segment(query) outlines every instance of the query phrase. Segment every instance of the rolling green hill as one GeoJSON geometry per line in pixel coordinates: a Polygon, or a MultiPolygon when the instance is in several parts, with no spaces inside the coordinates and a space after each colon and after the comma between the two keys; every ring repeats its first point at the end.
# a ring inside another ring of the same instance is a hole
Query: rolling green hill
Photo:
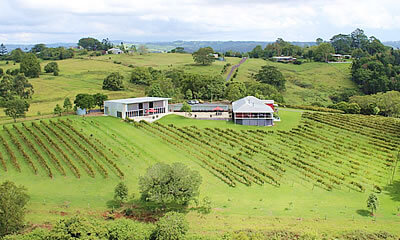
{"type": "MultiPolygon", "coordinates": [[[[202,66],[194,64],[190,54],[177,54],[153,53],[145,55],[106,55],[98,57],[78,57],[71,59],[57,61],[60,69],[60,75],[56,77],[51,74],[42,74],[40,78],[30,79],[34,87],[34,93],[30,109],[27,115],[31,117],[37,117],[39,113],[42,115],[51,114],[56,104],[62,104],[65,97],[73,98],[79,93],[92,93],[101,92],[107,94],[110,99],[144,96],[144,87],[131,84],[128,82],[131,66],[146,66],[164,70],[174,68],[182,69],[188,72],[203,74],[220,74],[223,67],[226,63],[236,64],[241,60],[237,58],[227,58],[226,62],[216,61],[210,66],[202,66]],[[125,78],[125,90],[117,92],[101,90],[103,80],[108,74],[115,71],[120,72],[125,78]],[[113,62],[122,62],[119,65],[113,62]]],[[[259,59],[248,59],[239,69],[236,81],[253,81],[250,75],[255,73],[265,64],[273,65],[279,68],[287,79],[287,90],[284,94],[285,101],[290,104],[310,104],[314,102],[325,104],[330,103],[329,95],[346,88],[357,88],[350,80],[350,64],[307,63],[299,65],[275,63],[259,59]]],[[[19,64],[7,64],[3,61],[0,65],[4,70],[9,69],[19,68],[19,64]]],[[[4,116],[4,112],[0,110],[0,122],[9,119],[4,116]]],[[[49,62],[44,60],[41,64],[42,68],[49,62]]]]}
{"type": "Polygon", "coordinates": [[[27,187],[32,198],[29,208],[28,219],[31,223],[46,223],[67,215],[87,215],[99,218],[106,209],[106,202],[112,198],[114,186],[122,180],[138,198],[138,176],[144,174],[147,167],[157,162],[182,162],[199,171],[203,179],[200,198],[209,197],[212,202],[212,214],[204,215],[189,210],[188,217],[192,232],[209,235],[241,229],[284,229],[321,235],[325,233],[329,235],[346,230],[363,229],[370,231],[384,230],[398,235],[399,173],[392,178],[400,139],[400,121],[390,118],[332,114],[308,113],[280,111],[282,121],[272,128],[265,128],[236,125],[225,121],[196,120],[174,115],[166,116],[154,124],[142,123],[129,124],[113,117],[64,117],[47,120],[4,125],[5,129],[0,131],[1,138],[5,140],[0,145],[1,154],[0,181],[8,179],[27,187]],[[365,202],[370,192],[377,192],[380,203],[375,221],[368,214],[365,202]]]}

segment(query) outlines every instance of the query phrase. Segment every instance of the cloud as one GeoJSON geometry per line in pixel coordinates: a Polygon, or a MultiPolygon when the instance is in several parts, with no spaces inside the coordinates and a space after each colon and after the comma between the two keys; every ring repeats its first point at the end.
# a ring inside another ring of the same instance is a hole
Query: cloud
{"type": "Polygon", "coordinates": [[[184,40],[262,40],[269,41],[281,37],[287,40],[312,41],[318,37],[328,39],[333,35],[339,33],[348,33],[358,27],[363,28],[370,35],[374,35],[385,40],[396,40],[396,32],[400,27],[400,5],[394,0],[363,0],[346,1],[342,0],[251,0],[246,1],[238,0],[221,0],[217,1],[205,0],[115,0],[111,1],[99,0],[71,0],[65,1],[43,0],[2,0],[0,4],[2,11],[0,18],[0,40],[7,43],[44,42],[76,42],[80,37],[91,36],[99,38],[121,39],[129,41],[161,41],[184,40]]]}

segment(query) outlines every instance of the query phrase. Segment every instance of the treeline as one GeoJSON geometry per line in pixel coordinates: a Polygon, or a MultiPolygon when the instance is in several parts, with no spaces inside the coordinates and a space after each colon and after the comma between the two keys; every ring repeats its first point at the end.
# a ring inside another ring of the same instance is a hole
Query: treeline
{"type": "Polygon", "coordinates": [[[365,35],[364,31],[360,29],[356,29],[351,34],[339,34],[332,37],[329,41],[325,41],[319,37],[316,41],[316,45],[312,46],[306,46],[302,47],[285,41],[281,38],[279,38],[273,43],[267,44],[264,50],[261,45],[256,46],[252,51],[248,52],[248,56],[252,58],[261,58],[266,59],[277,56],[293,56],[302,59],[323,62],[334,60],[334,56],[331,55],[335,53],[337,54],[350,55],[356,58],[368,55],[372,55],[384,52],[390,49],[389,47],[385,47],[379,40],[373,36],[369,37],[365,35]]]}
{"type": "MultiPolygon", "coordinates": [[[[269,98],[282,103],[284,100],[281,93],[285,88],[285,80],[282,74],[277,68],[270,66],[264,66],[258,73],[253,76],[255,81],[246,83],[230,81],[226,82],[221,75],[206,75],[186,72],[182,70],[175,69],[162,71],[149,67],[134,67],[129,79],[131,83],[147,86],[146,91],[147,96],[169,97],[176,101],[187,99],[218,100],[222,100],[226,99],[233,101],[248,95],[252,95],[261,98],[269,98]]],[[[109,81],[110,76],[105,79],[107,84],[107,89],[113,90],[114,86],[109,81]]],[[[119,89],[120,81],[111,81],[116,84],[115,89],[119,89]]],[[[112,73],[113,77],[118,74],[112,73]]]]}

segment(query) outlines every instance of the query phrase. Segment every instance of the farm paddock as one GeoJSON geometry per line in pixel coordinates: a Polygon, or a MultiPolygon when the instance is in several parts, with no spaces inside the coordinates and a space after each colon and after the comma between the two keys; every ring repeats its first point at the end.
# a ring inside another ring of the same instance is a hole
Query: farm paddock
{"type": "Polygon", "coordinates": [[[106,208],[106,202],[112,198],[114,186],[122,179],[133,193],[138,197],[138,176],[144,173],[147,167],[159,161],[170,163],[180,161],[199,171],[203,178],[200,198],[207,196],[212,200],[213,212],[209,215],[199,215],[192,211],[188,215],[192,231],[211,235],[227,230],[250,229],[286,229],[317,233],[363,229],[374,231],[383,230],[399,234],[399,174],[395,169],[399,143],[400,122],[390,118],[312,113],[302,113],[281,111],[283,121],[272,128],[234,125],[220,121],[196,120],[170,115],[154,123],[126,123],[120,119],[108,117],[66,117],[14,125],[4,125],[6,129],[0,131],[0,136],[5,140],[0,146],[2,156],[0,172],[0,180],[10,179],[27,187],[32,198],[29,208],[28,221],[32,223],[42,223],[60,218],[63,211],[63,215],[85,214],[99,217],[106,208]],[[365,215],[365,202],[370,192],[376,192],[380,202],[376,218],[365,215]],[[90,152],[97,162],[87,155],[86,150],[90,152]],[[52,154],[60,160],[59,164],[52,158],[52,154]],[[92,177],[88,165],[94,170],[92,177]],[[56,145],[45,144],[53,141],[56,145]],[[100,152],[109,157],[109,161],[100,152]],[[42,141],[42,146],[35,136],[42,141]]]}

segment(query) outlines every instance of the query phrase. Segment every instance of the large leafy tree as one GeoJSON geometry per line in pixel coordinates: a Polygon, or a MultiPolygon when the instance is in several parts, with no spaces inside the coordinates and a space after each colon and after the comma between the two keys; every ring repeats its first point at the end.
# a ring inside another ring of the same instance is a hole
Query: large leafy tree
{"type": "Polygon", "coordinates": [[[27,53],[26,55],[25,53],[21,61],[20,68],[20,72],[25,74],[26,77],[30,77],[32,78],[39,77],[41,70],[40,64],[36,56],[32,53],[27,53]]]}
{"type": "Polygon", "coordinates": [[[352,41],[350,35],[340,34],[333,36],[330,41],[335,50],[336,53],[343,54],[350,54],[351,50],[352,50],[351,45],[352,41]]]}
{"type": "Polygon", "coordinates": [[[94,101],[94,103],[95,105],[100,107],[101,109],[104,104],[104,100],[105,102],[108,98],[108,96],[104,94],[100,93],[97,93],[93,95],[94,101]]]}
{"type": "Polygon", "coordinates": [[[246,95],[247,91],[247,89],[244,83],[240,82],[230,82],[226,89],[225,95],[226,93],[226,99],[227,99],[232,102],[244,97],[246,95]]]}
{"type": "Polygon", "coordinates": [[[93,95],[87,94],[78,94],[75,99],[74,103],[76,107],[80,107],[79,108],[88,110],[94,107],[95,105],[95,103],[93,95]]]}
{"type": "Polygon", "coordinates": [[[26,205],[29,201],[29,197],[26,192],[26,188],[16,186],[13,182],[5,181],[0,186],[0,237],[17,232],[24,226],[24,218],[26,209],[26,205]]]}
{"type": "Polygon", "coordinates": [[[365,50],[368,43],[368,37],[367,37],[362,29],[357,28],[357,29],[353,31],[350,35],[351,39],[351,47],[354,48],[360,48],[364,50],[365,50]]]}
{"type": "Polygon", "coordinates": [[[12,87],[15,94],[22,98],[26,99],[31,98],[34,92],[33,87],[31,83],[29,83],[28,79],[23,75],[22,74],[18,74],[18,75],[14,77],[12,87]]]}
{"type": "Polygon", "coordinates": [[[328,62],[330,54],[335,53],[335,50],[331,43],[324,42],[317,46],[313,52],[314,56],[314,60],[317,61],[324,62],[328,62]]]}
{"type": "Polygon", "coordinates": [[[78,46],[82,47],[83,48],[88,50],[92,50],[96,51],[97,50],[101,50],[103,49],[103,45],[100,41],[96,39],[91,37],[86,37],[88,38],[81,38],[78,42],[78,46]]]}
{"type": "Polygon", "coordinates": [[[13,80],[12,76],[6,75],[4,75],[1,80],[0,83],[0,97],[1,97],[5,100],[9,100],[13,98],[14,91],[13,90],[13,80]]]}
{"type": "Polygon", "coordinates": [[[29,104],[26,100],[20,99],[13,99],[15,100],[10,100],[6,102],[4,111],[6,115],[14,119],[14,121],[15,123],[17,118],[25,117],[25,114],[28,110],[30,105],[29,104]]]}
{"type": "Polygon", "coordinates": [[[202,180],[200,174],[196,171],[190,169],[182,163],[174,163],[170,165],[163,163],[156,163],[156,164],[148,168],[145,175],[139,178],[139,187],[141,194],[141,198],[146,201],[150,201],[155,203],[163,205],[171,203],[186,205],[192,200],[198,197],[200,184],[202,180]]]}
{"type": "Polygon", "coordinates": [[[153,78],[149,70],[149,68],[143,67],[136,67],[132,70],[130,78],[130,82],[137,84],[148,85],[150,84],[150,82],[153,78]]]}
{"type": "Polygon", "coordinates": [[[210,47],[205,47],[199,49],[195,52],[192,54],[194,62],[204,65],[208,65],[212,64],[215,60],[214,54],[213,56],[214,50],[210,47]]]}
{"type": "Polygon", "coordinates": [[[19,48],[12,50],[10,54],[11,61],[12,60],[16,62],[21,62],[23,57],[26,54],[19,48]]]}
{"type": "MultiPolygon", "coordinates": [[[[279,90],[281,91],[285,90],[285,85],[286,81],[283,75],[276,67],[267,65],[266,66],[262,66],[258,73],[254,76],[256,80],[262,83],[270,84],[271,85],[275,87],[279,90]]],[[[323,42],[321,45],[324,44],[323,42]]]]}
{"type": "Polygon", "coordinates": [[[102,89],[116,91],[122,90],[124,88],[123,83],[123,79],[124,77],[118,72],[114,72],[110,74],[104,79],[102,89]]]}

